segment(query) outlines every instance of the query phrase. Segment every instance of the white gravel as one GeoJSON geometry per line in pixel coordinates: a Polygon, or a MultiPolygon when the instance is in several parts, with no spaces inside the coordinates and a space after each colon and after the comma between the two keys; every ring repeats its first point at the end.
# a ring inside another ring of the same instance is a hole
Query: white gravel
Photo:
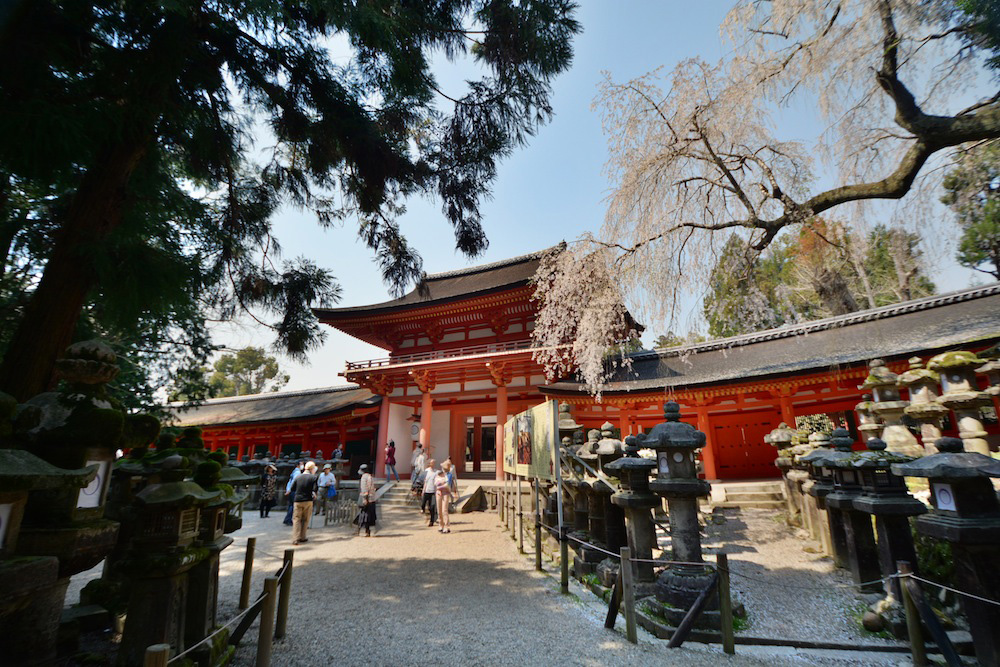
{"type": "MultiPolygon", "coordinates": [[[[574,581],[571,596],[559,595],[556,573],[535,573],[532,558],[517,554],[516,544],[500,530],[495,513],[477,513],[454,516],[450,535],[425,527],[417,510],[409,508],[383,508],[377,537],[356,537],[348,526],[323,527],[318,519],[307,543],[296,548],[288,637],[275,644],[273,665],[341,664],[346,665],[639,665],[657,663],[717,667],[722,660],[727,665],[885,665],[908,664],[900,654],[855,654],[737,646],[737,657],[726,657],[718,646],[691,644],[673,650],[640,629],[640,644],[631,646],[624,638],[623,616],[614,632],[602,628],[606,606],[574,581]]],[[[282,550],[291,548],[290,529],[282,525],[280,516],[263,520],[247,512],[244,528],[235,535],[236,543],[224,552],[221,569],[219,618],[222,622],[236,614],[245,539],[256,535],[258,556],[252,591],[258,594],[264,577],[278,569],[282,550]]],[[[799,607],[794,593],[786,591],[779,604],[795,605],[782,615],[754,612],[764,592],[733,580],[760,628],[778,630],[781,620],[763,620],[785,615],[789,628],[802,622],[803,609],[816,603],[809,597],[799,607]]],[[[234,664],[249,666],[255,661],[256,623],[240,646],[234,664]]],[[[757,543],[758,552],[737,555],[749,573],[757,559],[767,561],[783,551],[757,543]]],[[[820,562],[814,570],[793,575],[807,580],[823,569],[820,562]]],[[[801,569],[797,558],[785,563],[789,573],[801,569]]],[[[754,538],[767,537],[753,521],[754,538]]],[[[809,617],[826,614],[826,607],[810,612],[809,617]]]]}

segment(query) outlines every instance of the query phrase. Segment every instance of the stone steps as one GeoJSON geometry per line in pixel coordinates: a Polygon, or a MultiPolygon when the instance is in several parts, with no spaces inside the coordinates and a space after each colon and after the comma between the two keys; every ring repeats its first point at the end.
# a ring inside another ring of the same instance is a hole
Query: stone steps
{"type": "Polygon", "coordinates": [[[779,509],[785,506],[782,485],[780,481],[765,481],[724,485],[722,497],[713,503],[713,507],[732,508],[779,509]]]}

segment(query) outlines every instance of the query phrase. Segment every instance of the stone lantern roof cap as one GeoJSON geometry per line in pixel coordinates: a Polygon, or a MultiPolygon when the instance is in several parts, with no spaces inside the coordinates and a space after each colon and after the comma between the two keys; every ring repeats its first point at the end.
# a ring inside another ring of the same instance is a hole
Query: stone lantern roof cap
{"type": "Polygon", "coordinates": [[[837,463],[837,467],[874,468],[889,468],[892,464],[909,462],[915,458],[892,452],[886,450],[887,444],[880,438],[870,438],[867,444],[868,450],[854,453],[851,458],[837,463]]]}
{"type": "Polygon", "coordinates": [[[217,499],[222,495],[222,491],[206,491],[194,481],[182,481],[151,484],[136,495],[137,500],[146,505],[176,505],[183,506],[207,504],[217,499]]]}
{"type": "Polygon", "coordinates": [[[939,374],[935,371],[924,368],[920,357],[913,357],[908,360],[910,365],[907,371],[899,375],[897,383],[901,386],[910,386],[922,383],[937,383],[941,380],[939,374]]]}
{"type": "Polygon", "coordinates": [[[669,448],[692,449],[699,449],[705,447],[706,435],[689,424],[680,421],[680,412],[679,405],[673,401],[669,401],[664,406],[664,416],[666,421],[656,424],[648,434],[637,436],[639,446],[659,450],[669,448]]]}
{"type": "Polygon", "coordinates": [[[885,361],[881,359],[874,359],[869,362],[870,372],[863,384],[859,385],[858,389],[867,390],[889,386],[896,386],[898,378],[898,376],[894,373],[885,365],[885,361]]]}
{"type": "Polygon", "coordinates": [[[781,422],[777,428],[773,430],[764,437],[765,442],[776,446],[780,444],[791,444],[797,435],[797,431],[789,427],[785,422],[781,422]]]}
{"type": "Polygon", "coordinates": [[[904,476],[930,478],[957,478],[1000,477],[1000,461],[978,453],[964,451],[964,444],[960,438],[944,437],[934,442],[940,453],[916,459],[907,463],[893,464],[891,468],[893,473],[904,476]]]}
{"type": "Polygon", "coordinates": [[[656,462],[650,459],[639,457],[623,457],[616,460],[603,466],[603,470],[616,472],[616,476],[620,476],[620,473],[629,470],[647,470],[656,468],[656,462]]]}
{"type": "Polygon", "coordinates": [[[930,359],[927,366],[930,370],[937,371],[964,368],[985,363],[987,360],[977,356],[972,352],[961,350],[954,350],[939,354],[930,359]]]}
{"type": "Polygon", "coordinates": [[[0,491],[24,491],[65,487],[86,487],[94,478],[99,470],[97,465],[79,469],[64,469],[55,466],[27,451],[14,449],[0,449],[0,491]]]}
{"type": "Polygon", "coordinates": [[[976,369],[976,372],[983,374],[987,373],[1000,371],[1000,360],[992,359],[982,366],[976,369]]]}
{"type": "Polygon", "coordinates": [[[219,482],[236,486],[243,485],[248,485],[256,481],[256,477],[249,476],[237,468],[231,465],[221,467],[219,482]]]}

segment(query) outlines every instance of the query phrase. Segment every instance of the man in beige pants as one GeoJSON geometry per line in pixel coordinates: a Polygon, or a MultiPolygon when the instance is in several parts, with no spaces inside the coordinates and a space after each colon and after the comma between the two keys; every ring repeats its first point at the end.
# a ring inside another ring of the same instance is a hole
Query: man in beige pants
{"type": "Polygon", "coordinates": [[[293,525],[293,545],[297,545],[308,541],[306,533],[312,514],[313,502],[317,497],[318,487],[318,479],[315,473],[316,469],[315,463],[311,461],[306,464],[304,472],[295,479],[291,491],[291,498],[294,502],[293,525]]]}

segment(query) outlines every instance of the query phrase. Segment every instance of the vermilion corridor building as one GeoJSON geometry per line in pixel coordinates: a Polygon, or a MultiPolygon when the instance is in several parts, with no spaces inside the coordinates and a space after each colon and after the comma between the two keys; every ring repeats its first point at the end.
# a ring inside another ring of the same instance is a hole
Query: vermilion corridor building
{"type": "MultiPolygon", "coordinates": [[[[463,473],[495,474],[501,455],[496,444],[496,426],[508,417],[550,398],[571,403],[575,420],[590,429],[610,420],[625,436],[661,422],[663,401],[679,401],[684,417],[708,435],[702,455],[705,475],[709,480],[775,477],[774,450],[762,438],[781,422],[794,423],[796,416],[824,413],[850,427],[869,359],[882,357],[896,373],[905,370],[909,356],[927,357],[950,348],[981,349],[1000,341],[1000,283],[842,316],[684,347],[634,354],[632,369],[612,379],[598,403],[571,379],[548,383],[541,367],[532,358],[531,337],[535,316],[532,281],[542,252],[490,264],[427,276],[420,286],[401,298],[377,304],[315,311],[321,322],[386,350],[384,358],[350,362],[341,374],[356,386],[213,400],[179,414],[182,425],[202,425],[208,445],[241,456],[266,451],[276,454],[306,450],[326,457],[338,443],[345,443],[354,469],[362,462],[376,460],[378,475],[382,475],[384,442],[395,440],[399,473],[409,471],[410,452],[417,441],[425,444],[439,461],[448,455],[463,473]]],[[[990,422],[991,439],[997,438],[995,419],[990,422]]]]}

